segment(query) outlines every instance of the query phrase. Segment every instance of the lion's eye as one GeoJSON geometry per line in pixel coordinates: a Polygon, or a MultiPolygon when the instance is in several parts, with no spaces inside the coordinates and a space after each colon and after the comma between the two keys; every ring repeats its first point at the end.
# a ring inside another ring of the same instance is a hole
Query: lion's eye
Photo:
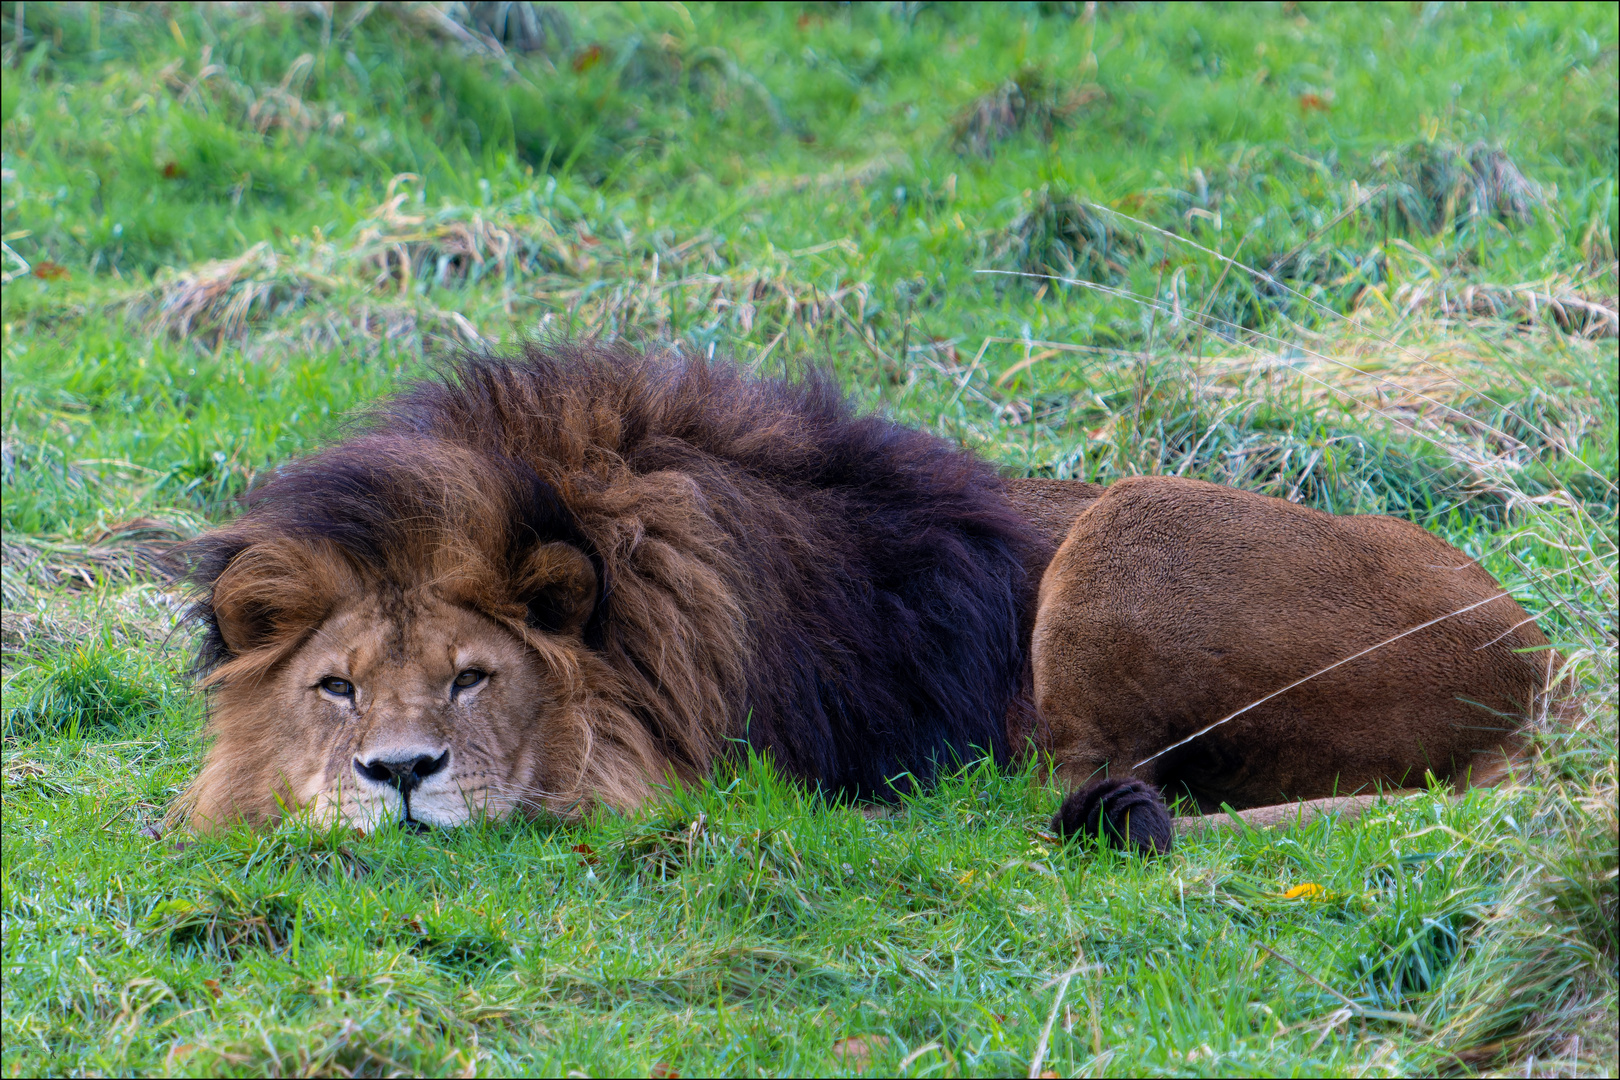
{"type": "Polygon", "coordinates": [[[347,680],[336,677],[328,677],[321,680],[319,684],[322,689],[336,696],[345,697],[353,696],[354,690],[353,684],[347,680]]]}
{"type": "Polygon", "coordinates": [[[465,689],[476,685],[486,678],[486,673],[476,669],[468,669],[458,674],[453,682],[453,686],[458,689],[465,689]]]}

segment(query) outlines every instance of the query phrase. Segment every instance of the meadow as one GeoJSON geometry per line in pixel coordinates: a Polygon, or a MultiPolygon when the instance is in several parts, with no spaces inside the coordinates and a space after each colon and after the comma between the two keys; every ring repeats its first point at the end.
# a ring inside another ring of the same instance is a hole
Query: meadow
{"type": "Polygon", "coordinates": [[[0,4],[0,222],[3,226],[3,812],[0,816],[0,1066],[7,1075],[963,1074],[1094,1075],[1594,1074],[1620,1073],[1617,886],[1618,212],[1620,19],[1613,4],[894,4],[0,4]],[[172,545],[227,517],[256,476],[341,434],[346,417],[454,353],[548,334],[666,341],[779,374],[828,365],[862,406],[947,435],[1017,474],[1096,480],[1157,472],[1213,479],[1335,511],[1407,516],[1477,557],[1540,620],[1581,689],[1571,722],[1539,732],[1537,759],[1499,789],[1407,798],[1350,823],[1200,834],[1153,862],[1054,841],[1045,826],[1059,796],[1034,763],[1003,773],[981,763],[891,807],[830,804],[748,760],[640,815],[364,836],[303,823],[199,838],[164,822],[206,747],[172,545]]]}

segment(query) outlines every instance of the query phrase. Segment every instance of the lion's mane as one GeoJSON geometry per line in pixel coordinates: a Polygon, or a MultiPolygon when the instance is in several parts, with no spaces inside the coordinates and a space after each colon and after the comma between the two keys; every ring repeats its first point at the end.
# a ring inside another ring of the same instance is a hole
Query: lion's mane
{"type": "Polygon", "coordinates": [[[834,792],[873,796],[928,779],[943,764],[988,753],[999,762],[1009,757],[1006,718],[1021,696],[1035,568],[1049,547],[1009,505],[1002,481],[989,466],[943,439],[854,411],[826,373],[790,380],[757,378],[734,365],[665,351],[576,343],[526,346],[517,357],[467,356],[376,409],[352,436],[323,452],[281,468],[250,494],[244,515],[192,545],[205,633],[198,667],[217,678],[269,667],[317,627],[334,589],[359,581],[385,596],[448,580],[479,609],[537,635],[554,629],[559,616],[521,577],[526,556],[540,544],[562,541],[579,547],[597,570],[598,596],[579,639],[593,659],[580,667],[611,715],[633,717],[670,770],[698,776],[745,740],[788,774],[834,792]],[[212,604],[223,575],[250,593],[235,608],[259,613],[250,650],[229,648],[212,604]],[[263,573],[225,573],[257,557],[263,573]]]}

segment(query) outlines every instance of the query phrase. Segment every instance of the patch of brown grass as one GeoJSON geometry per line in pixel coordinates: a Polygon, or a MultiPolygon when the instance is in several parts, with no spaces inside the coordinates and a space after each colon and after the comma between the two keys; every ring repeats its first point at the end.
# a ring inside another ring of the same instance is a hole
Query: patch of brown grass
{"type": "Polygon", "coordinates": [[[173,547],[197,531],[194,523],[142,517],[112,525],[83,543],[9,534],[0,545],[5,572],[6,598],[9,607],[13,586],[92,588],[103,582],[124,583],[141,580],[172,581],[180,570],[172,555],[173,547]]]}
{"type": "Polygon", "coordinates": [[[265,241],[232,259],[209,261],[181,272],[165,271],[151,289],[134,298],[128,306],[147,323],[150,332],[177,338],[200,338],[215,348],[223,342],[241,340],[250,325],[337,292],[342,286],[336,279],[279,254],[265,241]]]}
{"type": "Polygon", "coordinates": [[[1488,283],[1449,283],[1443,280],[1406,281],[1391,295],[1391,303],[1407,317],[1421,310],[1443,320],[1491,319],[1527,325],[1546,320],[1567,333],[1588,337],[1620,337],[1620,317],[1613,297],[1589,298],[1580,294],[1567,279],[1507,285],[1488,283]]]}
{"type": "Polygon", "coordinates": [[[695,329],[706,336],[722,328],[747,336],[762,321],[782,333],[792,324],[812,328],[831,316],[838,322],[864,322],[870,285],[856,282],[823,294],[797,271],[797,261],[850,242],[838,240],[739,266],[721,252],[722,240],[705,232],[678,242],[662,234],[597,237],[587,223],[525,202],[488,208],[447,205],[432,210],[411,196],[412,175],[392,181],[386,199],[341,242],[317,235],[295,239],[284,252],[262,242],[237,257],[162,275],[153,285],[119,302],[152,333],[199,340],[210,348],[251,340],[250,353],[274,347],[357,347],[365,352],[391,342],[425,349],[433,338],[480,348],[498,339],[497,325],[566,329],[575,334],[675,337],[695,329]],[[436,303],[451,290],[481,306],[463,313],[436,303]]]}

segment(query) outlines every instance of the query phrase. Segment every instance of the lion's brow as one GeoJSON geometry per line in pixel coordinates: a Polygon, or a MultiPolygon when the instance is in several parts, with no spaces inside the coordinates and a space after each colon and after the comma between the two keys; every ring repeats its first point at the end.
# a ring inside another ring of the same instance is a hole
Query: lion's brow
{"type": "Polygon", "coordinates": [[[346,648],[346,643],[328,628],[327,623],[324,622],[314,630],[311,637],[321,639],[338,648],[346,648]]]}

